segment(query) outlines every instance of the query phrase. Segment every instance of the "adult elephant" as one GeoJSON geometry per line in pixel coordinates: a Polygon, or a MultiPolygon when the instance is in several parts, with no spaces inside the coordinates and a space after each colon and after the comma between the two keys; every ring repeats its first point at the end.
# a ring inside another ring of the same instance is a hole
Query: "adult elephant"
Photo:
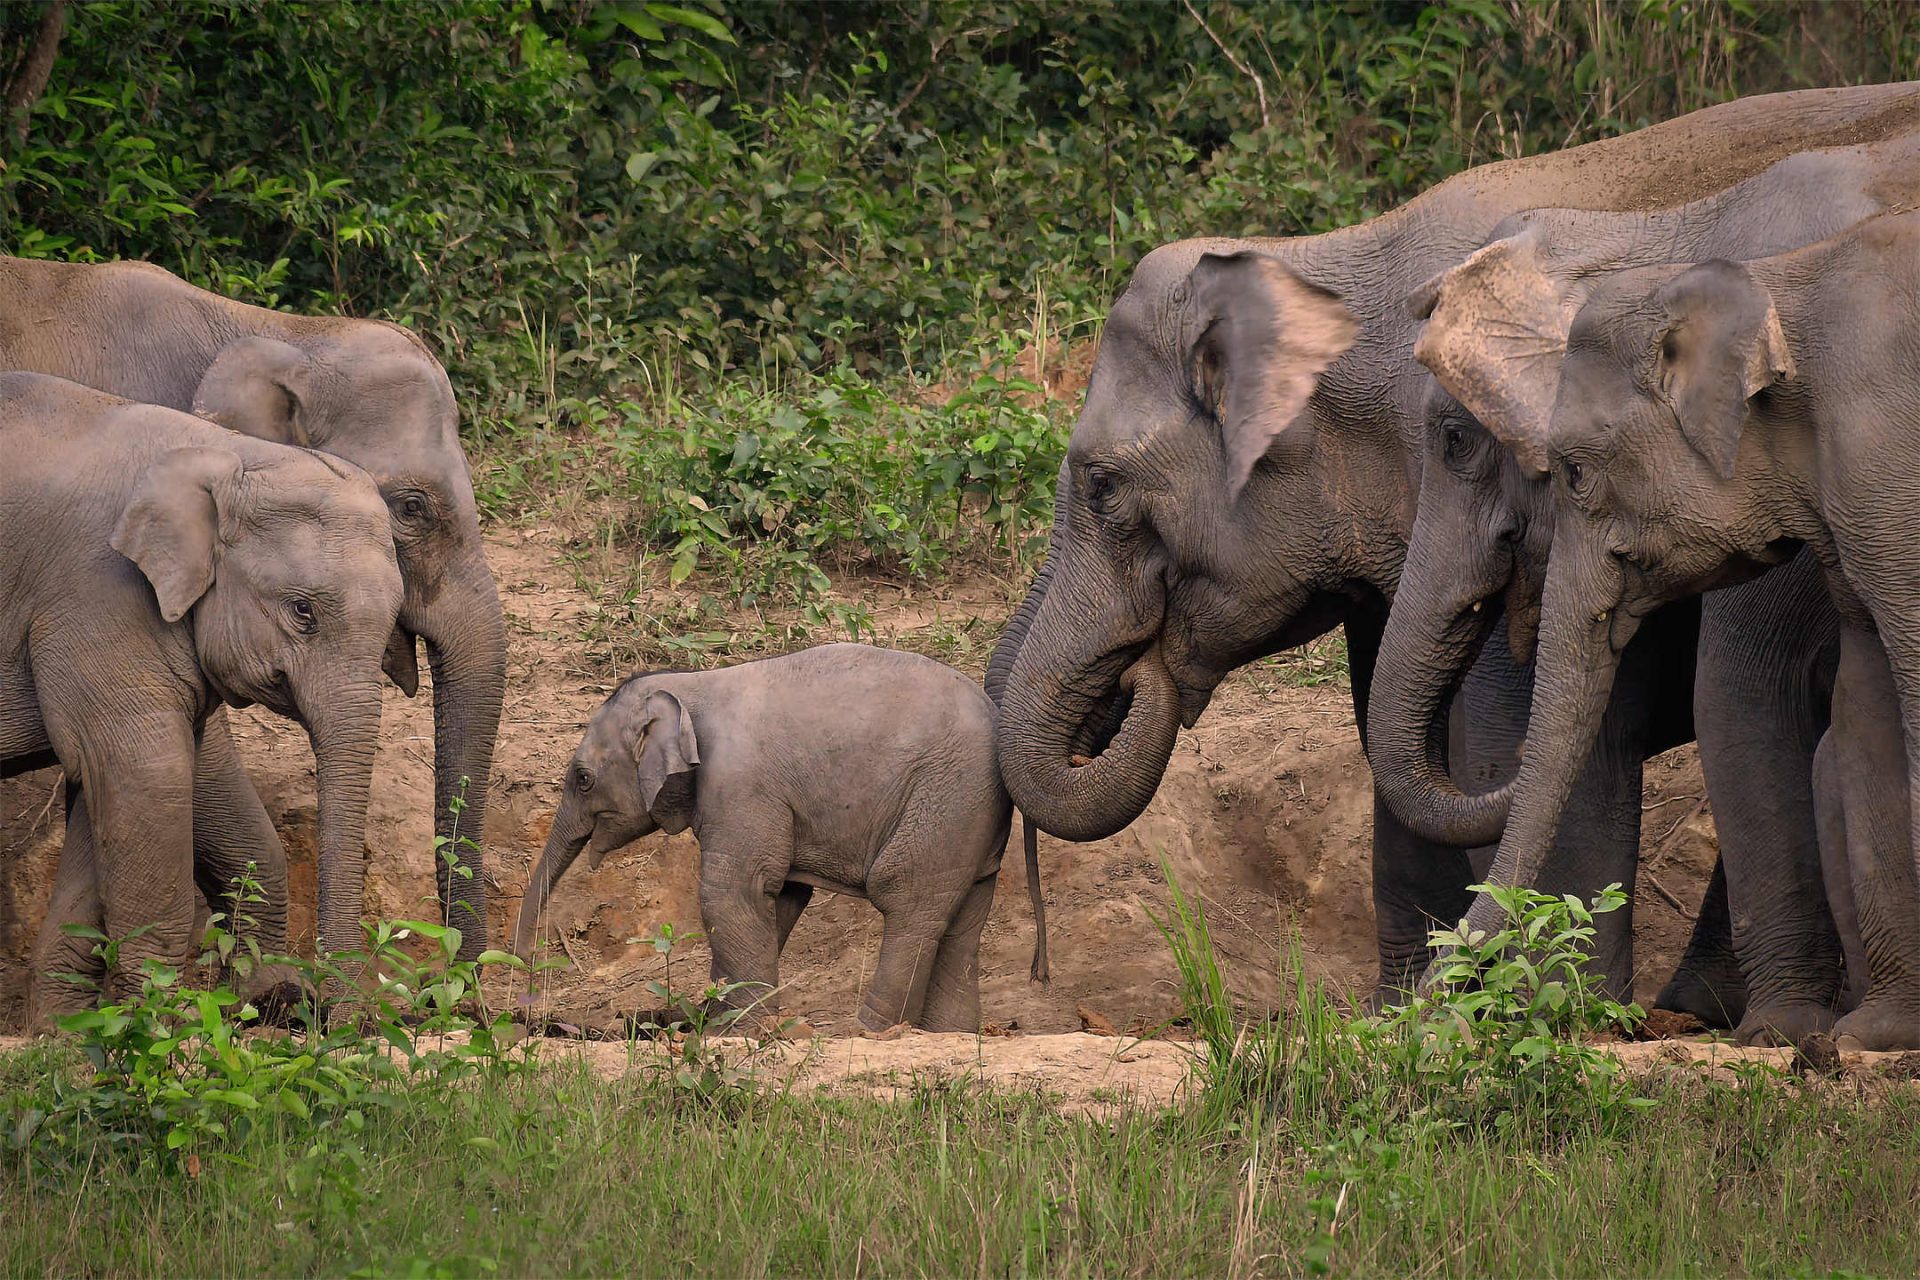
{"type": "MultiPolygon", "coordinates": [[[[1434,372],[1416,521],[1372,687],[1369,754],[1381,792],[1394,812],[1422,835],[1459,838],[1488,803],[1461,793],[1445,775],[1443,712],[1505,600],[1508,651],[1531,656],[1555,521],[1541,441],[1513,424],[1543,418],[1557,386],[1571,318],[1592,285],[1611,271],[1670,260],[1759,256],[1808,244],[1920,197],[1920,134],[1881,143],[1800,153],[1714,196],[1653,214],[1534,209],[1507,221],[1484,248],[1419,290],[1415,308],[1428,316],[1414,352],[1434,372]]],[[[1812,556],[1791,570],[1746,587],[1669,605],[1628,646],[1599,737],[1583,768],[1617,775],[1621,796],[1637,797],[1644,757],[1697,733],[1709,787],[1755,801],[1718,808],[1735,944],[1749,992],[1741,1039],[1795,1039],[1831,1024],[1840,999],[1841,945],[1827,907],[1813,816],[1812,757],[1828,720],[1840,625],[1812,556]],[[1707,648],[1703,679],[1690,691],[1696,618],[1707,648]]],[[[1585,851],[1627,855],[1624,862],[1560,866],[1554,892],[1634,878],[1638,805],[1615,805],[1577,818],[1584,827],[1619,821],[1623,838],[1585,851]]],[[[1631,922],[1624,911],[1596,922],[1609,976],[1631,974],[1631,922]]]]}
{"type": "MultiPolygon", "coordinates": [[[[159,267],[137,262],[80,265],[0,258],[0,367],[55,374],[129,399],[189,410],[256,438],[306,446],[346,459],[371,474],[388,506],[405,594],[386,672],[409,695],[417,689],[417,641],[424,640],[433,679],[435,719],[435,830],[453,836],[452,802],[467,782],[457,834],[474,842],[464,858],[474,875],[455,886],[444,863],[435,865],[448,922],[462,930],[462,954],[470,957],[486,946],[486,892],[482,846],[490,770],[504,695],[505,634],[497,589],[485,559],[468,465],[459,443],[457,406],[444,370],[415,334],[383,321],[291,315],[243,304],[191,286],[159,267]]],[[[230,865],[278,840],[221,725],[202,741],[201,777],[225,779],[224,786],[196,788],[196,799],[225,806],[221,820],[196,821],[196,840],[234,846],[211,861],[230,865]]]]}
{"type": "MultiPolygon", "coordinates": [[[[997,737],[1008,787],[1023,814],[1060,838],[1094,840],[1124,827],[1146,807],[1164,773],[1178,726],[1196,721],[1218,682],[1234,667],[1345,625],[1361,736],[1382,633],[1410,534],[1421,465],[1425,376],[1411,356],[1416,324],[1401,303],[1417,286],[1478,248],[1504,217],[1538,206],[1625,210],[1663,208],[1719,190],[1798,150],[1898,136],[1920,122],[1920,84],[1770,94],[1711,108],[1613,140],[1465,171],[1391,213],[1335,233],[1290,239],[1182,241],[1149,253],[1112,309],[1062,473],[1060,509],[1047,562],[995,651],[992,673],[1003,709],[997,737]]],[[[1465,849],[1418,838],[1375,799],[1374,885],[1382,991],[1402,989],[1425,958],[1430,922],[1460,917],[1471,875],[1465,849]]],[[[1489,676],[1472,714],[1505,722],[1515,742],[1524,730],[1525,683],[1511,665],[1489,676]]]]}
{"type": "MultiPolygon", "coordinates": [[[[1568,787],[1634,636],[1661,604],[1746,582],[1806,550],[1816,556],[1843,624],[1834,716],[1821,769],[1823,802],[1838,783],[1839,822],[1822,830],[1840,843],[1869,972],[1863,1002],[1834,1025],[1835,1038],[1875,1049],[1920,1048],[1920,912],[1912,819],[1920,774],[1920,558],[1914,554],[1913,511],[1920,464],[1920,267],[1920,215],[1910,211],[1875,217],[1821,243],[1773,257],[1640,267],[1611,274],[1596,286],[1572,320],[1553,397],[1516,403],[1502,429],[1529,440],[1551,468],[1556,536],[1542,599],[1536,744],[1523,763],[1493,874],[1500,883],[1531,884],[1568,787]]],[[[1489,902],[1475,902],[1468,919],[1480,925],[1495,913],[1489,902]]]]}

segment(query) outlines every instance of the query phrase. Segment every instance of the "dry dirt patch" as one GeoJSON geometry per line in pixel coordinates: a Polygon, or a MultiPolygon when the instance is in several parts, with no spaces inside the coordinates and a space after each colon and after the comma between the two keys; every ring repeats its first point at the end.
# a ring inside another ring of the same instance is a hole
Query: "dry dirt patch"
{"type": "MultiPolygon", "coordinates": [[[[1083,1005],[1119,1026],[1161,1023],[1178,1010],[1173,965],[1151,918],[1167,913],[1162,857],[1206,907],[1231,988],[1254,1011],[1274,1008],[1292,985],[1292,937],[1308,974],[1359,994],[1376,968],[1368,847],[1372,798],[1347,691],[1335,683],[1297,688],[1297,677],[1263,662],[1227,680],[1195,730],[1182,732],[1164,783],[1143,817],[1114,838],[1080,846],[1041,839],[1055,981],[1044,989],[1026,980],[1033,932],[1015,849],[983,941],[983,1015],[1029,1032],[1077,1032],[1083,1005]]],[[[487,541],[509,623],[508,697],[495,768],[487,844],[494,944],[504,944],[558,798],[557,782],[587,720],[621,675],[596,659],[588,639],[598,611],[553,527],[495,527],[487,541]]],[[[549,981],[548,1005],[567,1020],[604,1026],[651,1003],[644,986],[662,974],[660,957],[641,941],[664,923],[697,932],[698,849],[690,835],[649,838],[594,873],[579,865],[557,888],[544,933],[574,963],[549,981]]],[[[431,697],[388,692],[368,824],[368,911],[390,916],[433,915],[431,697]]],[[[1649,763],[1644,867],[1636,914],[1640,997],[1649,1000],[1680,955],[1716,851],[1691,748],[1649,763]]],[[[50,887],[62,832],[54,771],[0,781],[0,1031],[21,1026],[29,954],[50,887]]],[[[880,918],[867,903],[817,894],[783,960],[783,1007],[824,1032],[852,1032],[862,983],[877,950],[880,918]]],[[[1008,612],[1006,584],[967,581],[932,586],[847,580],[837,590],[870,604],[880,641],[943,652],[977,676],[1008,612]]],[[[236,739],[294,861],[294,943],[311,945],[315,806],[312,761],[303,730],[253,709],[234,715],[236,739]]],[[[644,589],[639,608],[670,615],[685,596],[660,578],[644,589]]],[[[704,973],[706,954],[695,944],[674,955],[677,987],[704,973]]]]}

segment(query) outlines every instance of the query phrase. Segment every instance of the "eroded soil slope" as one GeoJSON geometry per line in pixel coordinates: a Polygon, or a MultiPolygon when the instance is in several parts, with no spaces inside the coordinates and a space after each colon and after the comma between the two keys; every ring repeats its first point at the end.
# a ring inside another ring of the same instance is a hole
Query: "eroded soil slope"
{"type": "MultiPolygon", "coordinates": [[[[1367,852],[1371,793],[1346,691],[1337,681],[1300,688],[1300,668],[1260,664],[1227,682],[1196,729],[1182,733],[1166,781],[1146,815],[1114,839],[1078,846],[1041,838],[1055,981],[1045,989],[1027,981],[1032,931],[1016,846],[1002,877],[983,952],[983,1010],[988,1021],[1046,1033],[1078,1029],[1081,1005],[1120,1026],[1169,1017],[1176,1007],[1173,966],[1151,918],[1166,912],[1162,851],[1183,885],[1204,901],[1233,990],[1254,1007],[1274,1003],[1291,982],[1290,939],[1298,937],[1308,971],[1362,991],[1375,971],[1367,852]]],[[[499,529],[489,536],[513,643],[488,838],[495,941],[504,943],[558,797],[557,779],[588,718],[621,674],[604,661],[604,624],[552,529],[499,529]]],[[[662,923],[697,932],[697,848],[691,836],[652,837],[591,873],[582,861],[558,888],[545,932],[574,962],[551,977],[546,1002],[568,1019],[601,1024],[654,1003],[643,987],[662,972],[659,955],[642,941],[662,923]]],[[[389,691],[368,829],[370,911],[432,916],[431,698],[389,691]]],[[[1638,923],[1641,998],[1655,992],[1682,948],[1716,850],[1690,748],[1650,765],[1638,923]]],[[[28,953],[45,905],[62,832],[55,772],[39,772],[0,783],[0,1030],[21,1025],[28,953]]],[[[798,926],[783,964],[784,1006],[823,1032],[852,1031],[858,991],[878,949],[880,917],[866,903],[821,893],[798,926]]],[[[894,584],[842,584],[871,606],[880,641],[942,654],[978,675],[1008,607],[1005,584],[979,582],[908,591],[894,584]]],[[[294,860],[296,944],[312,941],[314,813],[312,762],[303,730],[255,710],[235,714],[236,737],[294,860]]],[[[675,952],[675,986],[704,973],[706,953],[696,943],[675,952]]],[[[674,594],[661,585],[639,608],[670,609],[674,594]]]]}

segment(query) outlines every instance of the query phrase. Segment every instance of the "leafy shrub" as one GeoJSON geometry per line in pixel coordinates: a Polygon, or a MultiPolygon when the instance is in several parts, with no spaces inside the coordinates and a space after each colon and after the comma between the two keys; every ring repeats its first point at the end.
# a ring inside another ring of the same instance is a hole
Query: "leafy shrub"
{"type": "Polygon", "coordinates": [[[1564,1110],[1588,1110],[1605,1119],[1639,1104],[1615,1059],[1580,1038],[1630,1028],[1644,1016],[1638,1005],[1623,1005],[1611,998],[1589,971],[1593,915],[1618,910],[1627,900],[1618,883],[1607,887],[1588,906],[1572,894],[1560,897],[1520,887],[1477,885],[1472,891],[1488,893],[1506,914],[1508,923],[1497,931],[1469,930],[1464,924],[1432,933],[1429,944],[1440,951],[1429,989],[1382,1019],[1376,1031],[1413,1091],[1445,1115],[1475,1122],[1490,1120],[1497,1128],[1564,1110]]]}

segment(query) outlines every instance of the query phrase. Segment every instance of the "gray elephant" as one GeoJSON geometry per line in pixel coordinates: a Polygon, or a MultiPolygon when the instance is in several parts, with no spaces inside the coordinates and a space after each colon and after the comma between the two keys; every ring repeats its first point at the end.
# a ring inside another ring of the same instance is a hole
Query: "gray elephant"
{"type": "MultiPolygon", "coordinates": [[[[1913,548],[1913,513],[1920,499],[1920,214],[1877,217],[1819,245],[1741,265],[1723,260],[1623,271],[1600,282],[1573,320],[1549,417],[1515,413],[1502,429],[1530,437],[1553,474],[1556,534],[1542,601],[1533,742],[1514,784],[1512,812],[1493,870],[1502,883],[1532,883],[1627,646],[1648,616],[1664,602],[1743,581],[1807,548],[1818,557],[1843,623],[1833,738],[1888,745],[1860,761],[1869,776],[1844,798],[1844,836],[1869,983],[1860,1006],[1834,1023],[1836,1037],[1871,1048],[1920,1047],[1920,906],[1914,899],[1913,795],[1920,778],[1920,557],[1913,548]]],[[[1489,919],[1492,904],[1475,902],[1469,920],[1489,919]]]]}
{"type": "Polygon", "coordinates": [[[173,410],[121,400],[61,379],[26,373],[0,373],[0,442],[8,460],[0,507],[0,765],[8,773],[57,764],[81,785],[107,933],[124,940],[108,989],[124,991],[149,957],[177,965],[189,958],[193,917],[192,847],[197,738],[214,707],[257,703],[307,726],[316,758],[320,815],[320,930],[330,948],[357,943],[364,869],[363,832],[379,722],[382,656],[394,634],[403,591],[386,508],[370,476],[337,458],[243,436],[173,410]]]}
{"type": "MultiPolygon", "coordinates": [[[[701,848],[699,901],[715,978],[756,985],[738,999],[756,1001],[778,986],[778,955],[816,887],[870,900],[885,918],[880,951],[858,1015],[864,1026],[880,1030],[906,1020],[929,1030],[972,1031],[979,1027],[978,951],[1010,825],[1011,810],[992,749],[994,709],[976,684],[932,659],[859,645],[834,644],[709,672],[640,674],[626,681],[594,715],[566,773],[562,803],[520,909],[514,948],[528,957],[539,917],[556,882],[585,847],[592,865],[645,834],[693,829],[701,848]]],[[[1043,918],[1038,918],[1033,976],[1043,980],[1046,967],[1043,918]]],[[[1029,860],[1030,891],[1039,910],[1037,870],[1029,860]]]]}
{"type": "MultiPolygon", "coordinates": [[[[1621,210],[1663,208],[1717,191],[1798,150],[1910,133],[1920,124],[1920,85],[1790,93],[1747,99],[1566,152],[1469,169],[1382,218],[1326,235],[1283,240],[1196,240],[1161,247],[1143,260],[1111,312],[1061,477],[1059,508],[1047,561],[994,653],[988,684],[1002,710],[998,739],[1007,785],[1024,815],[1065,839],[1094,839],[1123,827],[1147,805],[1165,769],[1178,727],[1199,717],[1217,684],[1232,668],[1345,625],[1361,737],[1387,612],[1402,569],[1420,481],[1426,376],[1411,356],[1416,325],[1401,303],[1419,284],[1473,252],[1506,217],[1538,205],[1621,210]]],[[[1432,922],[1459,919],[1472,878],[1466,848],[1418,838],[1376,799],[1373,872],[1382,995],[1408,986],[1425,959],[1432,922]]],[[[1510,759],[1525,731],[1525,673],[1485,652],[1465,693],[1466,715],[1489,754],[1510,759]]],[[[1697,933],[1690,968],[1739,978],[1726,937],[1697,933]]],[[[1562,831],[1563,843],[1622,839],[1617,827],[1562,831]]],[[[1473,759],[1454,760],[1462,778],[1483,772],[1473,759]]],[[[1724,910],[1703,918],[1725,928],[1724,910]]]]}
{"type": "MultiPolygon", "coordinates": [[[[354,463],[373,477],[389,510],[405,592],[397,640],[387,654],[388,673],[409,695],[418,687],[416,639],[424,639],[432,672],[435,716],[434,809],[437,835],[451,835],[450,803],[468,778],[458,832],[481,847],[489,778],[504,693],[505,633],[497,589],[485,559],[468,465],[459,443],[457,408],[445,372],[416,336],[398,326],[369,320],[300,316],[249,306],[194,288],[158,267],[136,262],[78,265],[0,258],[0,367],[54,374],[133,400],[188,410],[263,440],[309,446],[354,463]]],[[[223,867],[285,856],[217,713],[203,736],[194,834],[204,860],[223,867]]],[[[465,857],[475,874],[455,889],[444,865],[436,865],[449,922],[462,930],[462,954],[471,957],[486,945],[485,867],[480,852],[465,857]]]]}
{"type": "MultiPolygon", "coordinates": [[[[1724,255],[1759,256],[1814,242],[1920,196],[1920,135],[1883,143],[1802,153],[1711,197],[1674,209],[1640,215],[1535,209],[1503,223],[1488,246],[1417,291],[1415,312],[1427,318],[1414,352],[1440,379],[1430,399],[1417,518],[1385,634],[1371,698],[1369,755],[1382,796],[1413,829],[1434,838],[1458,837],[1487,811],[1504,820],[1504,794],[1464,796],[1437,758],[1448,700],[1505,605],[1507,652],[1531,655],[1553,529],[1551,490],[1536,439],[1489,435],[1472,413],[1504,425],[1515,402],[1551,400],[1572,316],[1588,287],[1612,271],[1637,265],[1724,255]]],[[[1831,1023],[1838,1002],[1841,944],[1827,909],[1815,829],[1810,760],[1826,726],[1839,629],[1815,559],[1803,554],[1793,569],[1749,587],[1670,605],[1648,621],[1625,654],[1587,771],[1639,772],[1642,759],[1698,732],[1708,783],[1723,795],[1752,796],[1760,779],[1770,803],[1721,805],[1716,816],[1731,860],[1723,868],[1749,1000],[1740,1038],[1796,1040],[1831,1023]],[[1712,656],[1695,684],[1696,635],[1712,656]]],[[[1618,822],[1622,839],[1593,851],[1626,854],[1622,863],[1547,868],[1542,889],[1588,893],[1610,881],[1635,882],[1638,804],[1579,811],[1562,820],[1589,827],[1618,822]]],[[[1621,980],[1633,973],[1630,910],[1596,920],[1607,974],[1621,980]]],[[[1668,991],[1663,1005],[1693,1003],[1668,991]]]]}

